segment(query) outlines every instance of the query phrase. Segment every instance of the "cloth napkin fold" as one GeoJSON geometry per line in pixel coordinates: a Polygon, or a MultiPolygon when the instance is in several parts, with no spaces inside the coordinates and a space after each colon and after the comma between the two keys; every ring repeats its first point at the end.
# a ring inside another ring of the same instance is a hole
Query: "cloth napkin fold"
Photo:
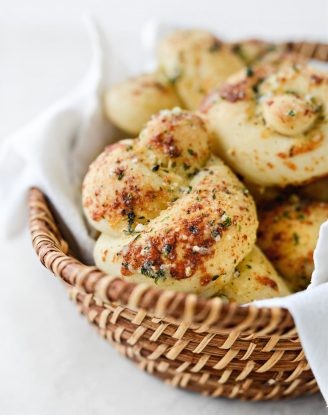
{"type": "MultiPolygon", "coordinates": [[[[101,152],[105,145],[115,141],[119,137],[117,131],[104,119],[102,111],[102,95],[104,86],[117,77],[117,73],[124,77],[124,69],[117,64],[119,60],[112,56],[111,64],[107,66],[105,60],[109,57],[103,35],[97,26],[88,19],[87,24],[93,51],[93,57],[86,75],[77,88],[52,106],[19,132],[7,138],[0,150],[0,193],[2,213],[0,217],[0,229],[5,229],[8,239],[12,238],[26,226],[27,209],[26,198],[28,189],[33,186],[41,188],[51,201],[59,216],[69,230],[82,258],[89,263],[93,263],[92,254],[94,240],[83,216],[81,204],[81,182],[90,162],[101,152]]],[[[328,403],[328,240],[328,221],[321,226],[318,243],[314,254],[315,266],[311,284],[307,290],[282,298],[258,301],[254,304],[260,306],[280,306],[288,308],[294,317],[298,332],[307,358],[323,395],[328,403]]],[[[160,28],[153,21],[145,28],[142,39],[150,55],[156,39],[169,30],[167,26],[160,28]]],[[[153,62],[149,59],[147,69],[153,67],[153,62]]]]}
{"type": "Polygon", "coordinates": [[[85,76],[76,89],[47,109],[37,118],[21,130],[6,139],[0,151],[0,196],[4,212],[1,216],[4,222],[2,227],[9,238],[13,236],[23,228],[27,218],[26,197],[28,189],[33,186],[39,187],[51,200],[59,216],[73,235],[81,255],[86,262],[93,262],[92,253],[94,242],[82,214],[81,195],[81,182],[91,161],[102,151],[105,145],[116,139],[115,130],[104,118],[102,111],[102,94],[104,86],[110,76],[121,69],[114,66],[110,73],[105,63],[105,54],[106,44],[100,30],[90,18],[86,18],[86,26],[90,37],[92,48],[92,58],[91,63],[85,76]]]}

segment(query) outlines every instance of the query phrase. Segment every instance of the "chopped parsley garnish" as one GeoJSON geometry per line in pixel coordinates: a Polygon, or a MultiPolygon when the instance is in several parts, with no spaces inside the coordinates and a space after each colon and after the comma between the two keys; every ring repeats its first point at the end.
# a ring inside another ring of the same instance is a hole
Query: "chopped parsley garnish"
{"type": "Polygon", "coordinates": [[[158,165],[154,165],[152,168],[153,173],[154,172],[158,171],[160,166],[157,164],[158,165]]]}
{"type": "Polygon", "coordinates": [[[153,263],[150,261],[145,261],[140,270],[142,274],[146,276],[155,280],[155,283],[157,283],[160,278],[165,278],[165,271],[162,269],[155,270],[153,267],[153,263]]]}
{"type": "Polygon", "coordinates": [[[118,180],[122,180],[122,179],[124,176],[124,171],[122,171],[120,170],[118,174],[118,180]]]}
{"type": "Polygon", "coordinates": [[[284,211],[283,213],[283,217],[288,218],[290,217],[290,212],[288,211],[284,211]]]}
{"type": "Polygon", "coordinates": [[[179,68],[175,68],[175,70],[174,70],[172,75],[169,78],[169,82],[173,85],[175,85],[178,80],[182,75],[182,73],[180,69],[179,68]]]}
{"type": "Polygon", "coordinates": [[[237,55],[244,61],[246,60],[246,58],[243,52],[242,47],[240,44],[235,44],[232,49],[233,52],[237,55]]]}
{"type": "Polygon", "coordinates": [[[286,90],[285,93],[291,95],[298,97],[299,95],[296,91],[292,90],[286,90]]]}
{"type": "Polygon", "coordinates": [[[216,276],[215,274],[212,278],[212,281],[216,281],[219,277],[220,276],[216,274],[216,276]]]}
{"type": "Polygon", "coordinates": [[[198,174],[200,170],[197,168],[193,171],[193,172],[188,174],[188,176],[187,174],[188,178],[191,178],[198,174]]]}
{"type": "Polygon", "coordinates": [[[135,231],[133,229],[132,226],[134,223],[135,217],[135,213],[133,211],[129,211],[127,215],[128,219],[128,228],[126,232],[126,233],[131,234],[135,231]]]}
{"type": "Polygon", "coordinates": [[[165,244],[163,248],[163,252],[166,256],[170,254],[171,253],[173,249],[173,245],[166,243],[168,244],[165,244]]]}
{"type": "Polygon", "coordinates": [[[252,77],[254,74],[254,72],[252,68],[251,67],[247,67],[246,70],[246,76],[248,77],[252,77]]]}
{"type": "Polygon", "coordinates": [[[252,267],[252,266],[248,264],[245,266],[249,269],[253,268],[252,267]]]}
{"type": "Polygon", "coordinates": [[[300,238],[298,234],[294,232],[292,236],[293,237],[293,241],[294,245],[299,245],[299,242],[300,238]]]}
{"type": "Polygon", "coordinates": [[[192,234],[197,234],[198,232],[198,228],[196,226],[192,225],[188,228],[189,230],[192,234]]]}
{"type": "Polygon", "coordinates": [[[211,233],[211,235],[214,239],[218,237],[219,235],[220,237],[220,231],[218,229],[214,229],[211,233]]]}
{"type": "Polygon", "coordinates": [[[291,109],[288,113],[288,115],[292,117],[296,116],[296,112],[295,111],[291,109]]]}
{"type": "Polygon", "coordinates": [[[197,154],[190,148],[187,149],[187,150],[190,155],[194,156],[197,154]]]}
{"type": "Polygon", "coordinates": [[[156,271],[156,275],[154,279],[155,279],[155,283],[157,284],[158,280],[161,278],[165,279],[166,278],[165,271],[162,269],[158,269],[160,270],[156,271]]]}
{"type": "Polygon", "coordinates": [[[153,266],[152,262],[150,261],[145,261],[141,268],[141,274],[152,278],[153,272],[152,266],[153,266]]]}
{"type": "Polygon", "coordinates": [[[255,94],[258,94],[259,90],[259,85],[258,84],[254,84],[252,87],[252,89],[255,94]]]}
{"type": "Polygon", "coordinates": [[[185,163],[183,163],[183,166],[184,170],[188,170],[190,167],[191,166],[185,163]]]}
{"type": "Polygon", "coordinates": [[[221,221],[221,226],[223,226],[225,228],[231,226],[231,224],[232,222],[230,217],[226,217],[222,223],[221,221]]]}

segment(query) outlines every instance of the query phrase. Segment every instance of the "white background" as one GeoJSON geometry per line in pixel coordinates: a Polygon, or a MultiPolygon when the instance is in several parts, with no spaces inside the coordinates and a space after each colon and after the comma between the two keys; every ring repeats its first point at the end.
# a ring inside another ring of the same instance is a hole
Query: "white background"
{"type": "MultiPolygon", "coordinates": [[[[281,403],[266,403],[250,404],[217,399],[211,399],[172,389],[140,371],[114,351],[99,337],[77,313],[74,305],[68,301],[64,288],[39,263],[32,251],[27,231],[15,239],[0,245],[0,414],[50,415],[137,414],[197,414],[201,412],[207,415],[218,414],[266,415],[291,414],[306,415],[326,413],[325,405],[320,395],[281,403]]],[[[328,2],[324,0],[262,0],[194,1],[122,0],[116,1],[56,0],[0,1],[0,140],[24,124],[44,108],[76,85],[84,72],[90,56],[89,43],[80,18],[85,10],[96,16],[107,33],[114,48],[120,50],[125,64],[133,69],[140,67],[140,30],[151,17],[169,23],[207,27],[230,39],[259,36],[274,39],[311,39],[328,41],[328,2]]]]}

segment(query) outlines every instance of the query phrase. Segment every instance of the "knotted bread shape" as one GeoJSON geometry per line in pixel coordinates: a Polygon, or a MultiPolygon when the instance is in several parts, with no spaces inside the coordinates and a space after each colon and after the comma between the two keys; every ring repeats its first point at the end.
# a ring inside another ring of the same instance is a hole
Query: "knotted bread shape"
{"type": "Polygon", "coordinates": [[[275,65],[268,63],[244,70],[229,80],[218,90],[208,97],[203,104],[202,111],[213,137],[213,148],[222,157],[240,174],[250,182],[264,186],[281,186],[302,184],[328,174],[328,126],[327,122],[328,84],[328,75],[302,62],[296,63],[291,59],[285,59],[283,64],[275,65]]]}
{"type": "Polygon", "coordinates": [[[152,118],[137,139],[121,141],[106,148],[90,167],[83,184],[83,204],[86,216],[92,225],[102,233],[97,242],[94,253],[97,266],[109,274],[119,275],[131,281],[144,282],[181,291],[193,292],[207,296],[217,293],[227,281],[231,279],[237,266],[253,248],[256,236],[257,218],[254,202],[244,186],[221,160],[211,155],[207,131],[201,118],[189,112],[176,109],[170,111],[163,111],[152,118]]]}
{"type": "MultiPolygon", "coordinates": [[[[131,78],[112,86],[104,96],[104,105],[105,113],[113,124],[128,134],[137,135],[152,115],[163,109],[171,109],[177,106],[182,106],[189,109],[197,109],[204,96],[215,87],[219,85],[230,75],[244,66],[244,61],[240,58],[241,50],[235,53],[232,46],[222,42],[209,32],[197,30],[176,31],[161,41],[158,50],[159,66],[155,72],[141,75],[131,78]]],[[[250,42],[248,49],[252,55],[263,50],[264,46],[259,43],[250,42]]],[[[247,53],[243,50],[243,54],[247,53]]]]}
{"type": "Polygon", "coordinates": [[[209,32],[202,30],[186,30],[175,32],[165,38],[160,44],[158,50],[158,56],[160,68],[166,76],[173,83],[180,98],[186,109],[197,109],[205,95],[214,88],[220,85],[232,74],[242,68],[245,64],[241,57],[233,51],[232,46],[222,42],[209,32]]]}

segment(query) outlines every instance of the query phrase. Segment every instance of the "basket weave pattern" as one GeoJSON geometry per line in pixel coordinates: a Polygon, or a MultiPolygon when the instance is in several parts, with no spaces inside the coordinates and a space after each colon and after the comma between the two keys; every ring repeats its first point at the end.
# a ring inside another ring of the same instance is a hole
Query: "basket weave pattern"
{"type": "MultiPolygon", "coordinates": [[[[45,197],[39,189],[31,189],[29,195],[30,228],[33,246],[42,263],[52,272],[63,280],[79,309],[107,340],[120,352],[135,362],[139,367],[172,385],[199,392],[205,395],[254,400],[271,400],[317,392],[318,387],[304,355],[292,317],[286,308],[257,308],[253,306],[242,307],[235,304],[224,304],[220,298],[205,300],[194,295],[156,289],[143,284],[138,285],[105,274],[95,267],[87,266],[78,261],[69,250],[68,244],[62,237],[45,197]]],[[[315,43],[289,43],[284,45],[287,50],[296,50],[307,56],[328,61],[328,46],[315,43]]]]}

